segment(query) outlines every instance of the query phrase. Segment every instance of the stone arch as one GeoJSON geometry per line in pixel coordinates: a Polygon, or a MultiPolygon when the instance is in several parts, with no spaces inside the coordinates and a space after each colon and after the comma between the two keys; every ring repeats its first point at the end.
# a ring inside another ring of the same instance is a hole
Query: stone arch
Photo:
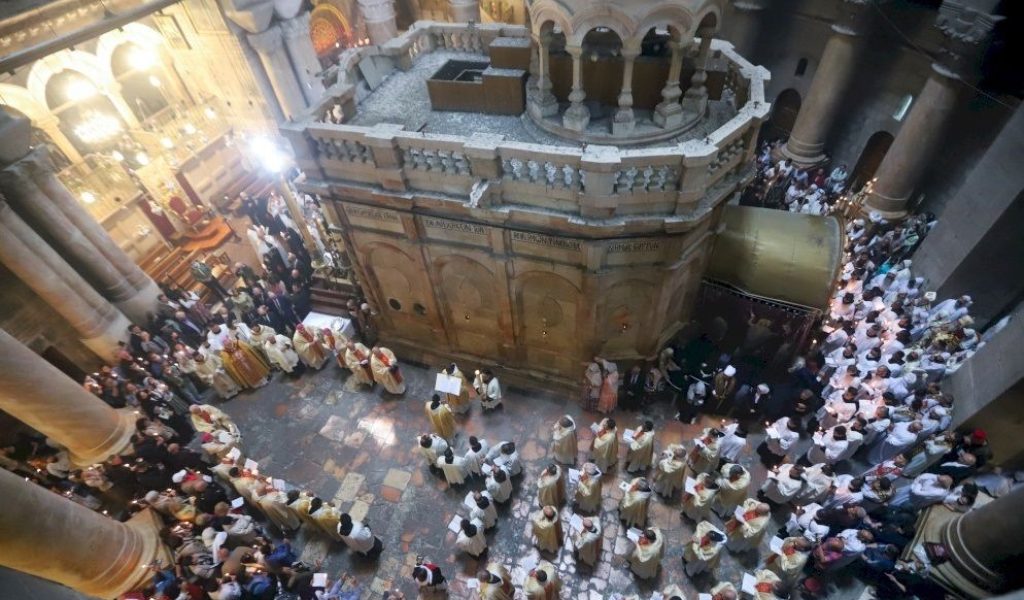
{"type": "Polygon", "coordinates": [[[340,45],[344,45],[348,38],[352,38],[352,28],[348,17],[336,6],[329,2],[322,2],[314,7],[310,14],[310,36],[315,51],[321,59],[333,53],[340,45]]]}
{"type": "Polygon", "coordinates": [[[625,47],[636,37],[636,23],[628,14],[616,7],[609,5],[602,5],[595,7],[589,8],[573,16],[570,31],[567,35],[567,43],[571,45],[581,45],[585,36],[592,30],[601,27],[609,29],[617,34],[625,47]]]}
{"type": "Polygon", "coordinates": [[[77,72],[90,80],[100,92],[106,95],[110,95],[114,82],[109,68],[103,66],[95,55],[80,50],[62,50],[40,59],[35,62],[29,72],[27,80],[27,87],[32,96],[42,105],[46,107],[46,86],[50,79],[59,72],[69,70],[77,72]]]}
{"type": "Polygon", "coordinates": [[[694,31],[697,32],[709,29],[713,32],[717,32],[720,25],[721,19],[720,10],[715,6],[711,6],[698,14],[694,21],[697,25],[694,31]]]}
{"type": "Polygon", "coordinates": [[[683,7],[671,5],[657,7],[641,20],[636,31],[638,37],[643,38],[651,28],[664,27],[668,28],[671,34],[674,29],[678,36],[673,35],[674,40],[687,46],[693,40],[694,25],[694,16],[683,7]]]}
{"type": "Polygon", "coordinates": [[[26,88],[8,83],[0,83],[0,100],[5,105],[9,106],[33,121],[33,124],[39,121],[43,121],[50,117],[50,113],[45,103],[40,103],[26,88]]]}
{"type": "Polygon", "coordinates": [[[772,105],[772,111],[760,134],[760,141],[771,141],[788,138],[802,104],[800,92],[793,88],[788,88],[779,93],[772,105]]]}
{"type": "Polygon", "coordinates": [[[523,349],[527,366],[541,370],[559,372],[572,372],[580,358],[580,336],[581,290],[565,277],[549,271],[529,271],[518,276],[514,282],[518,325],[518,345],[523,349]]]}
{"type": "Polygon", "coordinates": [[[531,20],[533,34],[539,34],[546,23],[551,22],[555,24],[561,28],[563,32],[567,37],[572,30],[572,24],[566,16],[564,9],[556,0],[540,0],[532,5],[529,9],[531,20]]]}
{"type": "Polygon", "coordinates": [[[103,34],[98,38],[95,54],[99,65],[106,68],[110,80],[116,80],[112,67],[114,53],[122,44],[131,43],[146,49],[150,49],[164,56],[166,52],[165,40],[158,32],[147,26],[139,23],[128,23],[120,30],[113,30],[103,34]]]}

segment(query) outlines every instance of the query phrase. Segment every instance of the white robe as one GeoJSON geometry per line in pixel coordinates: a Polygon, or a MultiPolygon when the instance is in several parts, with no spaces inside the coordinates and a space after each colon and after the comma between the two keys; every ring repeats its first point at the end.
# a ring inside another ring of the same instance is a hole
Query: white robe
{"type": "Polygon", "coordinates": [[[484,536],[484,527],[482,522],[478,520],[471,520],[471,522],[476,528],[476,534],[471,537],[467,536],[465,532],[460,529],[456,542],[457,548],[462,551],[475,557],[479,557],[487,548],[486,540],[484,536]]]}
{"type": "Polygon", "coordinates": [[[465,459],[454,455],[452,463],[448,463],[445,457],[441,456],[436,462],[436,466],[442,470],[446,480],[450,486],[455,485],[461,485],[465,483],[465,459]]]}
{"type": "Polygon", "coordinates": [[[500,483],[491,476],[488,477],[485,484],[487,492],[490,493],[495,502],[502,503],[508,501],[513,490],[510,477],[506,471],[506,479],[500,483]]]}
{"type": "Polygon", "coordinates": [[[373,548],[375,544],[375,539],[370,529],[361,522],[353,519],[352,524],[352,529],[348,535],[341,535],[341,538],[350,549],[357,551],[365,555],[369,553],[373,548]]]}
{"type": "Polygon", "coordinates": [[[290,347],[292,342],[282,335],[278,334],[274,336],[275,343],[266,342],[263,347],[266,354],[270,362],[287,373],[291,373],[298,364],[299,360],[297,353],[290,347]]]}
{"type": "Polygon", "coordinates": [[[784,464],[779,467],[777,472],[769,472],[767,478],[761,488],[761,490],[768,499],[777,504],[784,504],[792,500],[801,489],[803,485],[803,481],[799,479],[793,479],[789,477],[789,473],[793,465],[789,464],[784,464]]]}
{"type": "Polygon", "coordinates": [[[474,451],[471,447],[467,447],[466,453],[463,457],[465,461],[467,473],[478,475],[482,475],[481,466],[486,458],[489,449],[489,445],[486,440],[480,439],[480,451],[474,451]]]}

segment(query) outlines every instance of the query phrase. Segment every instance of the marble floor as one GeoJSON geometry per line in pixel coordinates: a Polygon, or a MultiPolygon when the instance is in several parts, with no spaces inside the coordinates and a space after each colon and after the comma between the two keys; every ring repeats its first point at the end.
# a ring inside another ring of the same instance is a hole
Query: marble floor
{"type": "MultiPolygon", "coordinates": [[[[243,434],[246,454],[259,462],[261,472],[313,493],[366,521],[385,546],[379,558],[370,562],[320,536],[300,533],[295,543],[307,564],[323,560],[323,569],[333,576],[345,572],[355,575],[364,587],[363,598],[379,598],[382,591],[395,586],[415,598],[415,586],[409,575],[418,554],[440,565],[449,581],[451,598],[476,598],[466,584],[480,566],[476,560],[456,551],[448,524],[456,514],[467,514],[461,502],[469,490],[484,488],[481,480],[451,490],[442,478],[430,473],[415,448],[416,436],[431,429],[423,407],[433,390],[434,372],[409,365],[402,368],[409,388],[403,397],[392,397],[378,387],[371,391],[346,385],[346,373],[330,361],[322,371],[293,378],[278,373],[270,385],[220,405],[235,419],[243,434]]],[[[582,411],[572,398],[505,389],[505,408],[483,415],[477,403],[466,417],[460,417],[455,449],[464,451],[469,434],[483,437],[492,443],[507,439],[517,443],[524,465],[524,476],[514,479],[515,491],[510,502],[499,508],[499,524],[487,533],[489,548],[483,559],[499,560],[510,569],[517,584],[539,556],[530,539],[529,513],[537,508],[536,479],[548,462],[550,425],[566,412],[577,419],[581,460],[590,449],[590,424],[598,415],[582,411]]],[[[665,557],[658,578],[646,582],[635,579],[626,563],[632,547],[616,514],[621,493],[617,483],[628,478],[615,467],[605,474],[602,521],[605,538],[602,560],[596,569],[577,568],[570,549],[563,547],[558,556],[543,555],[561,570],[564,599],[597,600],[618,593],[637,593],[644,599],[673,582],[696,597],[696,592],[707,590],[718,581],[708,574],[691,580],[683,573],[681,541],[689,539],[695,524],[680,517],[678,500],[667,502],[655,495],[651,502],[649,524],[661,528],[667,537],[665,557]]],[[[652,407],[649,414],[625,412],[615,415],[620,427],[633,427],[648,416],[656,422],[656,449],[692,438],[708,422],[685,426],[671,418],[674,412],[666,402],[652,407]]],[[[730,554],[724,550],[718,580],[738,582],[758,564],[758,553],[730,554]]],[[[751,445],[740,460],[753,473],[755,490],[766,474],[753,449],[762,437],[751,435],[751,445]]],[[[856,598],[863,587],[853,581],[843,582],[833,597],[856,598]]]]}

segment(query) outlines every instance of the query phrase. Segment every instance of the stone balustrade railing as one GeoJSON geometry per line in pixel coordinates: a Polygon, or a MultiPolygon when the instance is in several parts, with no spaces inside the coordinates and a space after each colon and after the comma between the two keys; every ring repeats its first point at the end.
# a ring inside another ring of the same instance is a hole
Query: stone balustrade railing
{"type": "Polygon", "coordinates": [[[400,125],[356,126],[323,122],[324,113],[335,104],[345,104],[348,117],[358,110],[352,83],[358,80],[359,62],[370,56],[391,58],[395,69],[406,70],[425,53],[437,48],[483,53],[495,37],[529,35],[524,27],[501,25],[464,25],[421,22],[404,34],[379,47],[362,47],[343,54],[338,81],[328,92],[324,102],[304,119],[284,126],[281,131],[291,140],[298,164],[311,180],[377,185],[392,191],[436,193],[468,198],[477,183],[487,182],[486,204],[532,207],[594,218],[607,218],[634,215],[693,215],[716,204],[752,172],[751,162],[760,125],[771,107],[764,99],[764,85],[770,74],[762,68],[754,66],[734,52],[729,42],[713,41],[714,63],[725,66],[723,94],[731,94],[737,109],[734,117],[704,138],[643,149],[626,149],[591,144],[583,148],[506,141],[503,136],[485,134],[447,135],[404,131],[400,125]]]}

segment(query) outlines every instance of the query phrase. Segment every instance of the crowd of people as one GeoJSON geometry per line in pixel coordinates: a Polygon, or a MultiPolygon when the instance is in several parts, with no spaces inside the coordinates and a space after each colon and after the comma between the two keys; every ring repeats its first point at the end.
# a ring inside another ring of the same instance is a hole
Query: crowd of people
{"type": "MultiPolygon", "coordinates": [[[[894,226],[875,216],[850,221],[841,281],[811,352],[789,371],[794,395],[775,398],[771,387],[730,365],[728,356],[700,365],[680,364],[670,347],[646,370],[637,364],[621,378],[615,363],[597,356],[584,373],[580,401],[584,410],[603,413],[592,425],[591,447],[580,447],[576,420],[567,414],[552,425],[550,460],[535,482],[537,504],[527,534],[541,555],[520,581],[513,582],[508,564],[485,559],[473,585],[484,600],[559,598],[561,573],[549,559],[570,545],[581,574],[596,568],[603,556],[602,516],[608,483],[622,488],[616,511],[631,543],[627,564],[638,579],[657,577],[667,546],[680,545],[687,576],[716,575],[723,553],[758,554],[757,567],[739,582],[717,578],[708,595],[714,600],[732,600],[745,592],[761,600],[822,593],[839,573],[855,571],[876,587],[878,597],[941,597],[925,577],[938,555],[912,544],[918,512],[938,503],[960,512],[971,510],[979,494],[1000,495],[1017,483],[993,469],[985,431],[951,432],[952,397],[942,390],[942,378],[986,342],[971,326],[969,296],[940,302],[912,275],[910,254],[932,225],[926,217],[912,217],[894,226]],[[643,410],[668,395],[674,397],[680,421],[693,422],[702,415],[715,417],[693,440],[657,447],[657,423],[645,418],[637,428],[620,430],[612,414],[619,409],[643,410]],[[676,507],[695,533],[687,539],[671,539],[647,521],[654,499],[676,507]],[[762,486],[753,490],[747,439],[765,432],[756,451],[770,472],[762,486]]],[[[407,385],[393,351],[365,343],[369,327],[353,305],[357,335],[350,337],[338,324],[317,328],[303,326],[312,268],[300,234],[275,203],[246,199],[242,206],[253,222],[248,234],[264,265],[263,273],[237,264],[238,284],[227,291],[204,263],[192,266],[197,278],[220,300],[214,311],[197,295],[167,284],[152,322],[134,327],[112,363],[86,378],[84,387],[113,407],[136,410],[138,418],[131,451],[83,469],[73,466],[66,450],[28,433],[2,452],[3,465],[77,502],[120,519],[149,506],[165,519],[164,541],[174,552],[174,563],[152,565],[153,585],[132,597],[165,600],[229,600],[292,597],[334,600],[359,597],[363,587],[345,574],[325,579],[318,564],[303,564],[291,540],[298,529],[339,542],[371,562],[384,548],[367,524],[321,498],[264,472],[246,453],[241,432],[226,413],[208,402],[264,385],[276,370],[295,375],[336,362],[356,386],[382,386],[389,394],[404,394],[407,385]]],[[[433,430],[418,437],[416,449],[430,472],[468,493],[450,526],[460,553],[483,559],[498,516],[496,506],[508,502],[525,471],[515,441],[460,435],[457,418],[478,401],[485,413],[502,407],[501,383],[488,368],[467,376],[454,363],[442,369],[444,385],[423,407],[433,430]]],[[[793,199],[800,205],[824,202],[844,190],[846,170],[801,175],[783,162],[767,168],[762,184],[770,197],[783,186],[823,193],[821,200],[793,199]]],[[[411,572],[422,595],[443,595],[448,583],[441,566],[421,558],[411,572]]],[[[681,582],[670,582],[661,593],[666,600],[682,600],[681,582]]],[[[387,591],[384,598],[403,598],[401,591],[387,591]]]]}
{"type": "Polygon", "coordinates": [[[848,190],[850,173],[847,165],[841,163],[830,171],[818,166],[802,170],[789,159],[774,160],[782,140],[772,142],[763,142],[756,159],[756,174],[753,183],[746,191],[750,202],[762,207],[786,210],[797,213],[820,215],[832,214],[839,207],[838,201],[848,190]]]}

